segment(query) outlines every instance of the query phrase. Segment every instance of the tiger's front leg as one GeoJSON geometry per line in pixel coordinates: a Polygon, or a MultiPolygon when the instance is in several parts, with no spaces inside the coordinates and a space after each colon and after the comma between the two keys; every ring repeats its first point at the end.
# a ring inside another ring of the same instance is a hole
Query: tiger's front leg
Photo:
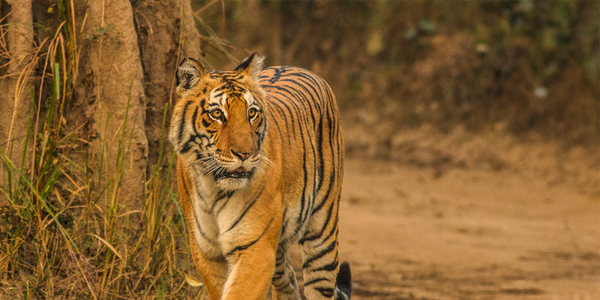
{"type": "Polygon", "coordinates": [[[194,237],[190,234],[190,247],[192,256],[197,269],[203,281],[210,300],[211,299],[221,299],[224,284],[227,277],[227,265],[225,259],[221,258],[211,258],[206,256],[198,246],[194,237]]]}
{"type": "Polygon", "coordinates": [[[265,214],[260,214],[262,221],[255,219],[242,219],[232,227],[221,233],[222,248],[229,267],[229,274],[224,286],[222,300],[230,300],[246,299],[251,300],[264,300],[271,285],[275,267],[276,254],[282,222],[281,214],[273,213],[279,210],[269,207],[260,208],[260,206],[252,209],[262,210],[265,214]]]}
{"type": "Polygon", "coordinates": [[[275,265],[275,251],[269,246],[259,242],[247,249],[232,255],[236,257],[227,259],[232,263],[231,271],[225,285],[224,292],[222,299],[226,300],[243,299],[262,300],[266,298],[271,281],[272,276],[275,265]]]}

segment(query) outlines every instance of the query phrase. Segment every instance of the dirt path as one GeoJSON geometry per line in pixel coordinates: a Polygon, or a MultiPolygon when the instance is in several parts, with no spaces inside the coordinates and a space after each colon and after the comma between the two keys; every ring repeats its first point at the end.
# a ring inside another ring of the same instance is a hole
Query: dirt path
{"type": "Polygon", "coordinates": [[[340,257],[352,264],[355,299],[600,299],[600,204],[598,152],[579,149],[563,150],[554,145],[520,144],[498,137],[467,137],[463,134],[436,137],[426,133],[405,133],[394,141],[390,155],[398,162],[368,160],[360,162],[354,154],[347,162],[341,208],[340,257]],[[405,146],[412,143],[414,152],[407,151],[405,146]],[[439,155],[447,158],[439,161],[439,155]]]}

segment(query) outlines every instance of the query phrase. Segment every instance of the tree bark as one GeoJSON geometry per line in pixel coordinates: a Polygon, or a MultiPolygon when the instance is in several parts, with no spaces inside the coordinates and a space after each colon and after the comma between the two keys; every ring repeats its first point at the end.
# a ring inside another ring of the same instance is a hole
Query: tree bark
{"type": "MultiPolygon", "coordinates": [[[[77,37],[76,42],[78,69],[73,76],[73,97],[65,100],[66,132],[75,132],[90,155],[70,155],[78,164],[87,166],[87,172],[91,172],[93,199],[102,192],[103,198],[98,203],[106,208],[118,198],[120,207],[125,207],[130,211],[142,211],[149,167],[158,163],[161,142],[165,154],[169,153],[169,143],[164,138],[163,125],[165,106],[169,108],[164,126],[168,128],[170,109],[176,100],[174,91],[175,85],[174,72],[179,61],[187,56],[201,58],[200,37],[196,29],[192,10],[189,0],[137,1],[134,8],[129,0],[88,0],[84,2],[75,3],[71,12],[76,20],[71,29],[77,37]],[[108,184],[110,189],[103,191],[108,184]]],[[[5,35],[10,55],[9,67],[4,69],[3,79],[0,83],[0,145],[3,151],[11,150],[9,158],[20,166],[25,145],[31,148],[32,143],[26,144],[26,136],[30,118],[31,91],[40,92],[39,86],[35,87],[26,75],[41,71],[32,59],[34,51],[34,34],[31,0],[7,0],[12,10],[6,22],[10,24],[5,35]]],[[[39,4],[37,9],[50,16],[45,10],[54,7],[39,4]]],[[[0,185],[5,184],[5,169],[0,169],[0,185]]],[[[42,100],[47,101],[47,95],[42,92],[42,100]]],[[[72,43],[75,39],[64,42],[72,43]]]]}
{"type": "MultiPolygon", "coordinates": [[[[146,118],[146,133],[149,143],[149,166],[155,166],[158,162],[159,151],[168,149],[169,144],[163,131],[163,123],[165,104],[169,109],[165,126],[169,123],[171,109],[176,101],[174,72],[179,62],[185,57],[189,56],[199,59],[202,55],[199,44],[200,38],[194,24],[194,19],[189,1],[183,0],[165,0],[163,1],[138,1],[134,8],[134,12],[137,28],[142,63],[144,67],[144,85],[147,99],[146,118]],[[163,149],[159,149],[162,141],[163,149]]],[[[166,165],[170,161],[165,161],[166,165]]]]}
{"type": "MultiPolygon", "coordinates": [[[[0,147],[15,164],[19,168],[27,168],[29,161],[28,157],[23,157],[25,146],[28,142],[27,131],[30,119],[31,93],[34,87],[30,79],[34,68],[32,63],[33,51],[33,39],[34,33],[32,17],[32,8],[30,0],[6,0],[10,7],[7,23],[15,24],[6,29],[6,41],[8,45],[9,63],[7,71],[0,83],[0,147]]],[[[7,189],[7,170],[0,166],[0,186],[7,189]]]]}
{"type": "MultiPolygon", "coordinates": [[[[106,206],[117,197],[122,205],[131,210],[141,210],[144,197],[144,186],[147,164],[148,144],[144,129],[145,121],[145,108],[146,98],[144,92],[143,73],[130,0],[89,0],[87,4],[86,19],[82,35],[89,37],[83,44],[80,62],[79,76],[85,78],[86,84],[82,85],[83,91],[80,90],[78,99],[88,112],[92,120],[90,125],[91,149],[93,155],[91,171],[101,172],[103,180],[96,188],[102,188],[106,183],[112,186],[104,196],[106,206]],[[120,181],[121,185],[115,194],[111,189],[116,187],[120,181]]],[[[81,19],[86,16],[76,16],[81,19]]]]}

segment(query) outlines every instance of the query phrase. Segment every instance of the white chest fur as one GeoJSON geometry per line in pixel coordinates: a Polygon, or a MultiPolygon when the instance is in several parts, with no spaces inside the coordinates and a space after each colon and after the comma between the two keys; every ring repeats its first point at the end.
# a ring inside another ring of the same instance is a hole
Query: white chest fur
{"type": "Polygon", "coordinates": [[[246,213],[253,199],[246,194],[252,194],[245,189],[241,189],[234,192],[227,192],[218,189],[212,178],[206,176],[198,172],[194,184],[192,196],[193,217],[195,224],[193,228],[193,233],[197,243],[201,250],[207,255],[213,257],[220,257],[225,254],[228,242],[224,241],[223,237],[227,235],[232,235],[243,236],[245,226],[237,226],[241,217],[246,213]]]}

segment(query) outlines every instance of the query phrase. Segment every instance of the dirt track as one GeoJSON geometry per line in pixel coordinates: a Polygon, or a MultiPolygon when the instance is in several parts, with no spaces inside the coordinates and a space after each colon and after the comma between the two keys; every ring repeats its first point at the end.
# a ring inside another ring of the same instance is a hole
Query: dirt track
{"type": "Polygon", "coordinates": [[[393,138],[386,160],[359,160],[356,154],[347,159],[341,208],[340,258],[350,262],[352,267],[355,299],[600,299],[600,204],[598,152],[578,148],[565,150],[556,145],[529,142],[524,144],[500,135],[474,136],[460,131],[446,135],[422,132],[408,132],[393,138]]]}

